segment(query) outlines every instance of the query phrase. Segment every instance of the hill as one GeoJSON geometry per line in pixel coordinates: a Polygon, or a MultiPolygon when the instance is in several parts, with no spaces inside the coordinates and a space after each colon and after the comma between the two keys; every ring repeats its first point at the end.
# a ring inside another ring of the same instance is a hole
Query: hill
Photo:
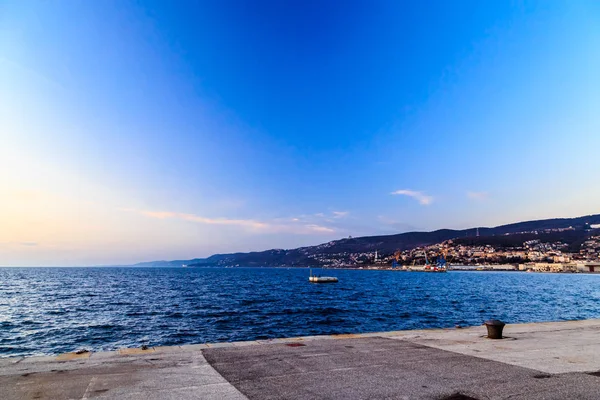
{"type": "MultiPolygon", "coordinates": [[[[136,264],[136,266],[198,266],[254,266],[277,267],[311,267],[347,265],[366,257],[376,251],[383,256],[392,254],[398,250],[402,251],[438,243],[451,239],[466,238],[475,238],[478,230],[479,236],[476,240],[481,242],[484,237],[492,237],[512,235],[518,235],[515,240],[541,233],[549,234],[570,228],[574,231],[587,231],[591,225],[600,224],[600,214],[573,218],[549,219],[521,222],[489,228],[482,227],[459,230],[443,229],[430,232],[410,232],[391,235],[371,236],[341,239],[318,245],[291,249],[274,249],[258,252],[222,254],[216,254],[204,259],[162,261],[136,264]]],[[[573,243],[580,242],[585,235],[577,234],[562,234],[562,236],[569,235],[577,238],[573,243]]],[[[508,241],[505,237],[493,240],[508,241]]]]}

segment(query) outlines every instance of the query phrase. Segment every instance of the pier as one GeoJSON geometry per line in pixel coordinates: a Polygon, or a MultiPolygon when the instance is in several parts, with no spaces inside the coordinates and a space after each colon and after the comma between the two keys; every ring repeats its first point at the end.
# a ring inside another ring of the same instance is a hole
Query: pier
{"type": "Polygon", "coordinates": [[[242,342],[204,344],[97,352],[70,353],[54,356],[0,359],[0,398],[7,400],[20,399],[318,399],[514,399],[598,399],[600,395],[600,320],[521,324],[508,324],[504,330],[504,340],[487,340],[485,326],[456,329],[420,330],[304,337],[242,342]]]}

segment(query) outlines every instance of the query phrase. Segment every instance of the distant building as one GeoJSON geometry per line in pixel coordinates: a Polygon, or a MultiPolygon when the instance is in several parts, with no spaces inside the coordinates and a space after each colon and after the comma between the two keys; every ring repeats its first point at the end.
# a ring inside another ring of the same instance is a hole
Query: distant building
{"type": "Polygon", "coordinates": [[[594,273],[600,273],[600,262],[584,262],[586,263],[581,263],[577,264],[577,269],[579,272],[594,273]]]}

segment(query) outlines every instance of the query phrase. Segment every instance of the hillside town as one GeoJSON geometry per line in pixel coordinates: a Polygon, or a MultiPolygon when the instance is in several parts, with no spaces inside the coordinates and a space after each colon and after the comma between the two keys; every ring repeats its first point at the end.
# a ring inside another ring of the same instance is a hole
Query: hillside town
{"type": "Polygon", "coordinates": [[[455,243],[451,240],[442,243],[442,244],[413,249],[402,253],[401,260],[406,261],[415,261],[423,257],[425,251],[433,258],[440,254],[445,254],[446,260],[452,265],[463,267],[472,266],[476,269],[505,270],[521,270],[545,272],[597,272],[596,267],[600,272],[600,236],[595,236],[583,243],[579,252],[573,253],[568,251],[568,245],[561,242],[545,243],[538,240],[525,241],[522,246],[499,249],[492,245],[477,245],[473,246],[455,243]]]}
{"type": "Polygon", "coordinates": [[[347,268],[390,269],[423,265],[426,261],[433,262],[441,258],[445,259],[452,270],[504,270],[542,272],[600,272],[600,233],[588,236],[581,242],[570,240],[545,240],[559,233],[563,233],[570,229],[554,229],[543,231],[521,232],[511,235],[463,238],[447,240],[433,245],[421,246],[391,254],[381,254],[378,250],[356,253],[351,252],[333,253],[326,253],[327,244],[323,246],[323,252],[308,256],[311,260],[327,268],[347,268]],[[523,238],[528,240],[518,241],[523,238]]]}
{"type": "MultiPolygon", "coordinates": [[[[419,247],[378,258],[373,255],[371,266],[386,266],[396,261],[398,265],[410,266],[424,264],[426,254],[429,260],[435,260],[442,256],[454,269],[479,270],[514,270],[538,272],[600,272],[600,234],[590,237],[581,243],[578,251],[572,251],[573,245],[559,241],[551,242],[545,242],[539,239],[533,239],[525,241],[520,245],[509,247],[491,244],[467,244],[460,240],[448,240],[438,244],[419,247]]],[[[362,264],[359,256],[356,264],[362,264]]],[[[482,238],[483,243],[490,238],[482,238]]]]}

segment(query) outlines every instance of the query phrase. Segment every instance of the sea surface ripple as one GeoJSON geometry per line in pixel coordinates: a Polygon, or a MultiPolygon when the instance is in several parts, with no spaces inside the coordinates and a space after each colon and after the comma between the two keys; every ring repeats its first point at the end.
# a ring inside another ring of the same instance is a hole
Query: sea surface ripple
{"type": "Polygon", "coordinates": [[[263,339],[300,336],[478,325],[490,318],[501,319],[508,323],[600,318],[600,275],[473,272],[453,272],[438,274],[356,270],[328,270],[322,274],[338,276],[338,284],[309,284],[307,269],[233,268],[106,268],[0,268],[0,357],[56,354],[84,348],[96,351],[145,345],[152,346],[263,339]]]}

